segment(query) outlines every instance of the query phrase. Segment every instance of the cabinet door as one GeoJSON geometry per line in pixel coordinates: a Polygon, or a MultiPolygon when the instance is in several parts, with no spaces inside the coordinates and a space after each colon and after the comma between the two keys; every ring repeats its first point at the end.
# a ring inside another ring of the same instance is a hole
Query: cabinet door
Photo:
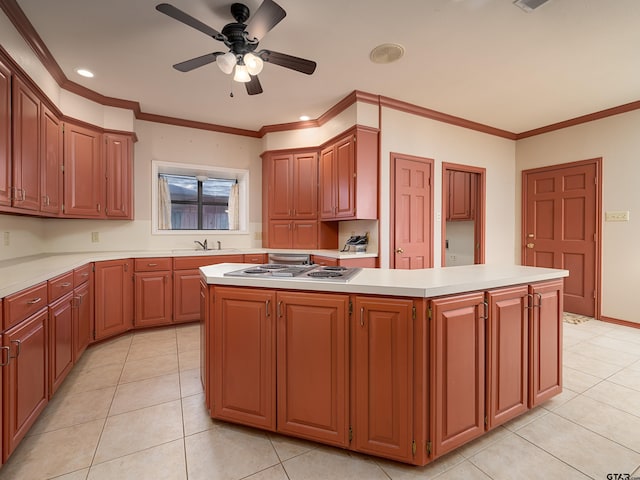
{"type": "Polygon", "coordinates": [[[282,155],[275,155],[266,160],[270,162],[269,169],[270,177],[269,188],[269,198],[268,202],[269,208],[268,216],[272,219],[286,219],[292,217],[293,193],[292,187],[293,183],[293,161],[291,153],[282,155]]]}
{"type": "Polygon", "coordinates": [[[240,288],[216,287],[211,335],[212,367],[212,417],[275,431],[276,421],[275,384],[276,380],[275,337],[276,325],[274,308],[275,304],[275,291],[258,291],[240,288]]]}
{"type": "Polygon", "coordinates": [[[191,270],[180,270],[174,271],[174,277],[173,281],[174,285],[174,311],[173,322],[183,322],[194,321],[200,319],[201,306],[200,301],[200,273],[196,268],[191,270]]]}
{"type": "Polygon", "coordinates": [[[41,181],[41,211],[57,215],[61,212],[62,207],[63,183],[63,174],[62,170],[63,154],[63,139],[62,126],[60,120],[48,109],[43,104],[41,114],[41,160],[42,164],[41,181]]]}
{"type": "Polygon", "coordinates": [[[45,308],[4,333],[3,338],[3,345],[10,348],[10,362],[4,369],[3,375],[4,431],[3,460],[7,459],[28,431],[47,404],[48,400],[48,314],[45,308]]]}
{"type": "Polygon", "coordinates": [[[293,182],[292,193],[293,217],[297,219],[316,219],[318,214],[317,209],[318,162],[316,153],[309,153],[305,154],[297,154],[293,156],[293,182]]]}
{"type": "Polygon", "coordinates": [[[210,331],[213,320],[211,314],[210,305],[213,305],[213,293],[215,287],[211,286],[200,280],[200,352],[200,377],[205,396],[205,404],[208,411],[212,414],[213,410],[211,399],[211,385],[212,383],[210,374],[211,370],[211,362],[210,358],[211,354],[211,336],[210,331]]]}
{"type": "Polygon", "coordinates": [[[489,306],[489,316],[487,322],[487,366],[486,402],[487,408],[487,428],[491,429],[519,415],[528,409],[528,357],[529,351],[528,328],[528,286],[519,286],[500,289],[487,292],[487,299],[489,306]]]}
{"type": "Polygon", "coordinates": [[[433,399],[435,436],[433,445],[435,456],[439,456],[484,433],[485,399],[485,344],[484,295],[480,293],[473,293],[442,298],[432,301],[432,370],[433,374],[431,391],[433,399]]]}
{"type": "Polygon", "coordinates": [[[93,330],[93,320],[94,316],[93,311],[93,282],[89,281],[74,289],[73,310],[73,345],[74,343],[73,353],[74,363],[78,361],[84,351],[91,341],[93,330]]]}
{"type": "Polygon", "coordinates": [[[349,218],[355,216],[355,135],[350,135],[337,143],[335,147],[335,165],[334,196],[335,218],[349,218]]]}
{"type": "Polygon", "coordinates": [[[348,295],[340,295],[304,293],[278,293],[277,346],[277,427],[278,431],[344,447],[349,443],[348,426],[349,384],[348,295]]]}
{"type": "Polygon", "coordinates": [[[269,222],[269,248],[292,248],[293,240],[293,235],[292,222],[289,220],[278,220],[269,222]]]}
{"type": "Polygon", "coordinates": [[[39,149],[40,101],[36,94],[17,78],[13,77],[13,101],[12,106],[13,114],[13,187],[14,191],[13,202],[14,207],[36,211],[40,209],[40,154],[39,149]]]}
{"type": "Polygon", "coordinates": [[[133,219],[132,200],[132,149],[130,137],[124,135],[106,134],[104,155],[106,178],[105,215],[109,218],[122,218],[133,219]]]}
{"type": "Polygon", "coordinates": [[[137,272],[135,275],[135,306],[134,325],[137,327],[146,327],[170,324],[172,320],[172,290],[171,272],[137,272]]]}
{"type": "Polygon", "coordinates": [[[448,216],[447,220],[472,220],[471,203],[471,183],[472,175],[470,172],[456,171],[449,171],[449,203],[448,216]]]}
{"type": "Polygon", "coordinates": [[[339,262],[338,259],[334,258],[314,255],[310,258],[312,258],[312,263],[323,266],[338,266],[339,262]]]}
{"type": "Polygon", "coordinates": [[[356,297],[353,316],[354,348],[354,382],[353,416],[354,448],[359,451],[404,461],[412,462],[413,420],[413,355],[412,300],[356,297]]]}
{"type": "Polygon", "coordinates": [[[314,220],[309,221],[292,221],[292,248],[301,249],[318,249],[318,223],[314,220]]]}
{"type": "Polygon", "coordinates": [[[132,263],[131,259],[95,262],[95,341],[127,331],[133,327],[133,288],[132,263]]]}
{"type": "Polygon", "coordinates": [[[534,407],[562,391],[562,327],[563,305],[563,282],[561,280],[535,284],[530,286],[530,291],[533,296],[533,309],[531,307],[529,359],[530,368],[529,381],[529,407],[534,407]]]}
{"type": "Polygon", "coordinates": [[[335,215],[334,206],[334,188],[335,154],[333,146],[330,146],[321,151],[319,161],[319,199],[320,203],[319,208],[320,217],[323,219],[333,219],[335,215]]]}
{"type": "Polygon", "coordinates": [[[94,218],[103,216],[104,205],[102,203],[104,178],[105,180],[101,151],[101,134],[93,130],[66,123],[64,133],[64,215],[87,218],[94,218]]]}
{"type": "Polygon", "coordinates": [[[11,188],[12,184],[11,171],[11,74],[10,70],[0,61],[0,206],[11,206],[11,188]]]}
{"type": "Polygon", "coordinates": [[[73,349],[73,310],[72,306],[73,298],[73,294],[71,292],[49,307],[49,397],[53,395],[71,370],[74,364],[73,349]]]}

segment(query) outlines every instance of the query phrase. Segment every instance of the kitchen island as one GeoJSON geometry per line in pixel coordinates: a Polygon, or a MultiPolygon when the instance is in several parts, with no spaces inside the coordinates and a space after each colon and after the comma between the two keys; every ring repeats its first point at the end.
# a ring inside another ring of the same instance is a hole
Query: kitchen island
{"type": "Polygon", "coordinates": [[[511,265],[499,266],[481,265],[415,270],[363,269],[348,282],[274,277],[250,278],[224,275],[244,265],[220,264],[200,268],[202,327],[201,371],[207,406],[212,417],[421,466],[535,407],[562,391],[562,279],[568,271],[511,265]]]}

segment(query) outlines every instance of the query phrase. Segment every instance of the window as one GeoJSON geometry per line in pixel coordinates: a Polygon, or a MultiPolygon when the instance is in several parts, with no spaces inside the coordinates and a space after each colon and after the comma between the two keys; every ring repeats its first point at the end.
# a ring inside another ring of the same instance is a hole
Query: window
{"type": "Polygon", "coordinates": [[[248,202],[247,195],[248,171],[159,162],[153,162],[153,231],[158,234],[167,233],[191,233],[204,231],[229,232],[238,233],[246,231],[247,208],[248,202]]]}

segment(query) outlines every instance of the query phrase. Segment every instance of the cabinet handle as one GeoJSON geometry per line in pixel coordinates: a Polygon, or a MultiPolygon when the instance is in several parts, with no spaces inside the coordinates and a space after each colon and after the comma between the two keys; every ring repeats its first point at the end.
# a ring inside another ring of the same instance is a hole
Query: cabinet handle
{"type": "Polygon", "coordinates": [[[486,321],[488,319],[489,313],[489,305],[487,301],[486,300],[483,302],[484,310],[484,314],[483,319],[486,321]]]}
{"type": "Polygon", "coordinates": [[[2,346],[0,349],[2,350],[2,354],[1,352],[0,355],[3,358],[0,362],[0,366],[5,366],[9,365],[11,357],[10,354],[10,347],[8,346],[2,346]],[[4,352],[6,349],[6,362],[5,359],[4,352]]]}
{"type": "Polygon", "coordinates": [[[11,343],[13,343],[17,345],[16,351],[16,355],[12,356],[9,352],[9,359],[13,358],[17,358],[20,354],[21,348],[21,341],[19,340],[11,340],[11,343]]]}
{"type": "Polygon", "coordinates": [[[266,317],[270,317],[271,316],[270,311],[270,306],[271,300],[269,299],[267,300],[266,301],[266,317]]]}
{"type": "Polygon", "coordinates": [[[70,282],[65,282],[60,285],[61,288],[66,288],[72,285],[71,284],[70,282]]]}
{"type": "Polygon", "coordinates": [[[89,273],[85,273],[87,272],[83,273],[82,272],[81,276],[86,277],[90,276],[89,275],[89,273]]]}
{"type": "Polygon", "coordinates": [[[79,296],[74,296],[73,299],[72,307],[75,308],[79,308],[81,304],[81,297],[79,296]]]}
{"type": "Polygon", "coordinates": [[[26,190],[24,189],[19,189],[21,193],[21,196],[20,201],[25,201],[26,197],[26,190]]]}
{"type": "Polygon", "coordinates": [[[278,317],[282,317],[282,312],[281,308],[282,304],[282,301],[279,301],[277,305],[277,315],[278,317]]]}
{"type": "Polygon", "coordinates": [[[150,267],[154,267],[158,265],[157,263],[148,263],[149,268],[150,267]]]}
{"type": "Polygon", "coordinates": [[[33,305],[39,303],[42,299],[41,297],[37,297],[37,298],[31,300],[26,303],[29,305],[33,305]]]}
{"type": "Polygon", "coordinates": [[[534,299],[533,294],[528,293],[527,296],[527,304],[525,307],[526,309],[530,309],[534,308],[534,299]]]}
{"type": "Polygon", "coordinates": [[[363,327],[364,327],[364,307],[361,307],[360,312],[360,326],[363,327]]]}
{"type": "Polygon", "coordinates": [[[96,206],[98,214],[99,213],[101,212],[101,206],[99,202],[96,206]]]}
{"type": "Polygon", "coordinates": [[[536,306],[534,303],[534,307],[541,308],[542,306],[542,294],[538,292],[534,295],[538,297],[538,303],[536,306]]]}

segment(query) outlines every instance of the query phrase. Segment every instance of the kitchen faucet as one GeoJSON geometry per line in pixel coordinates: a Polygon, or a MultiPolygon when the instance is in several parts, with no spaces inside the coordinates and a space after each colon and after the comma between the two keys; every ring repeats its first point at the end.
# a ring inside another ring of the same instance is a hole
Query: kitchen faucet
{"type": "Polygon", "coordinates": [[[204,251],[208,250],[207,239],[205,239],[204,242],[196,241],[193,242],[201,246],[204,251]]]}

